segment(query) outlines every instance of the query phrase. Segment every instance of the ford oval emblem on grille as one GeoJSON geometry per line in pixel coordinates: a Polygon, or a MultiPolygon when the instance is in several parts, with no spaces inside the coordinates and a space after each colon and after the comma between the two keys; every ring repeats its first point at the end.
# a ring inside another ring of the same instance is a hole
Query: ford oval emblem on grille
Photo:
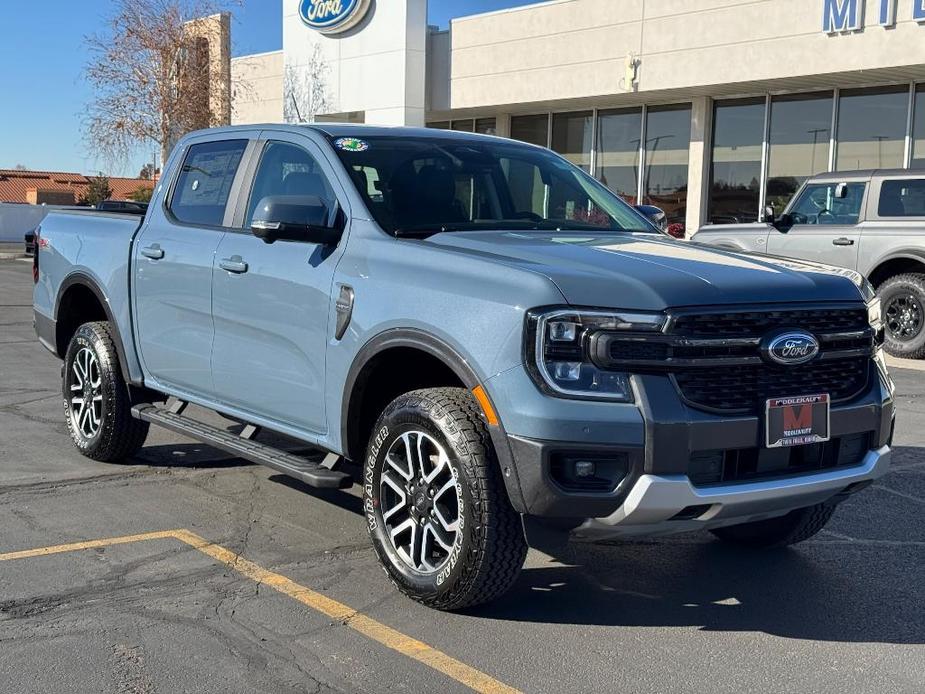
{"type": "Polygon", "coordinates": [[[804,332],[794,331],[775,335],[765,339],[762,345],[762,355],[769,360],[785,366],[804,364],[815,358],[819,352],[820,348],[818,340],[813,336],[804,332]]]}

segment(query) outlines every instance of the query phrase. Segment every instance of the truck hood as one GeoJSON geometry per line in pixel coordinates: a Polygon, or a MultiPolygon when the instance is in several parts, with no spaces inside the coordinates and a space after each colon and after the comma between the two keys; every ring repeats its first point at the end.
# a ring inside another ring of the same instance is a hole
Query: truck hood
{"type": "Polygon", "coordinates": [[[707,305],[820,301],[859,301],[861,276],[856,272],[816,264],[725,251],[701,244],[676,241],[651,234],[632,233],[586,236],[576,233],[500,232],[450,232],[432,236],[426,242],[457,252],[480,256],[498,263],[543,274],[556,284],[568,302],[572,305],[645,310],[660,310],[671,307],[707,305]]]}

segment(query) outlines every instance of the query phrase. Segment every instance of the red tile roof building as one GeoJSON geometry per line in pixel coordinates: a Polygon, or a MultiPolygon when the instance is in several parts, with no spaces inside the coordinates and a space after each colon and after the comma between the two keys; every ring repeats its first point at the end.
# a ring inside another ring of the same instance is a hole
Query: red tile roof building
{"type": "MultiPolygon", "coordinates": [[[[80,174],[64,172],[49,172],[0,169],[0,202],[39,204],[72,205],[77,204],[89,188],[89,177],[80,174]]],[[[150,180],[131,178],[109,177],[109,185],[112,192],[110,199],[117,200],[132,200],[132,194],[140,188],[153,188],[155,182],[150,180]]]]}

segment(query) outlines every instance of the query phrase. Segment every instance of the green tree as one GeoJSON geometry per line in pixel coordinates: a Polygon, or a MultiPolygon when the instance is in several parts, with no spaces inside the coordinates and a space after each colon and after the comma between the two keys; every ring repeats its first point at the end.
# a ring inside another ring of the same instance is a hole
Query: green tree
{"type": "Polygon", "coordinates": [[[153,195],[153,187],[140,186],[129,195],[130,199],[136,202],[150,202],[153,195]]]}
{"type": "Polygon", "coordinates": [[[101,202],[110,198],[112,193],[108,177],[99,172],[98,176],[92,177],[88,177],[89,185],[86,193],[81,197],[80,202],[81,205],[95,206],[101,202]]]}

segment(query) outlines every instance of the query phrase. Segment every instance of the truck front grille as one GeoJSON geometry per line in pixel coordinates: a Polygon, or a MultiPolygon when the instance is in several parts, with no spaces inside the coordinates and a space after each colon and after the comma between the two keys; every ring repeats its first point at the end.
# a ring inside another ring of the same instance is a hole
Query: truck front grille
{"type": "Polygon", "coordinates": [[[760,414],[769,398],[828,393],[834,403],[849,401],[867,390],[871,372],[871,357],[878,344],[878,337],[868,323],[866,307],[854,303],[801,308],[759,307],[671,311],[665,332],[656,335],[613,333],[592,337],[591,352],[598,367],[632,372],[668,374],[683,399],[690,406],[707,411],[742,414],[760,414]],[[812,334],[820,344],[820,353],[809,364],[790,366],[780,365],[762,357],[761,344],[766,337],[787,330],[798,330],[812,334]]]}
{"type": "Polygon", "coordinates": [[[710,450],[693,453],[689,459],[688,476],[695,487],[742,482],[759,481],[860,465],[871,446],[871,435],[865,432],[836,438],[827,442],[789,448],[755,448],[732,450],[710,450]]]}
{"type": "Polygon", "coordinates": [[[681,370],[674,374],[675,382],[685,400],[696,406],[717,410],[751,412],[772,398],[828,393],[834,403],[849,400],[866,388],[869,371],[869,356],[860,358],[827,360],[796,367],[783,367],[766,364],[745,365],[721,369],[695,369],[681,370]]]}
{"type": "Polygon", "coordinates": [[[694,313],[684,313],[676,316],[671,327],[672,334],[703,338],[735,338],[749,335],[759,337],[772,330],[783,327],[795,327],[817,335],[863,330],[868,328],[867,311],[865,307],[846,308],[777,309],[694,313]]]}

